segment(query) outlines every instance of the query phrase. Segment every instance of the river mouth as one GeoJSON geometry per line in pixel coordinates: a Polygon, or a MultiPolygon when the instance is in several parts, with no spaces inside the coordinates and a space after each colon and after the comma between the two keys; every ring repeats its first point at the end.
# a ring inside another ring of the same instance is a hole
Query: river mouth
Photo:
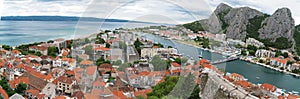
{"type": "MultiPolygon", "coordinates": [[[[255,64],[241,60],[236,60],[228,62],[224,63],[218,64],[215,66],[220,69],[224,69],[226,72],[233,73],[237,73],[242,75],[251,82],[255,84],[260,84],[267,83],[272,84],[279,88],[287,90],[289,92],[293,91],[300,92],[300,87],[296,87],[294,86],[300,85],[300,78],[298,77],[294,77],[294,76],[270,69],[266,67],[255,64]]],[[[161,37],[156,35],[144,33],[137,32],[136,34],[140,35],[145,39],[151,40],[151,41],[160,43],[166,47],[171,46],[178,49],[178,52],[186,56],[191,57],[195,60],[199,60],[199,55],[202,54],[202,57],[211,61],[214,61],[227,58],[223,56],[223,55],[205,50],[181,43],[167,39],[161,37]]]]}

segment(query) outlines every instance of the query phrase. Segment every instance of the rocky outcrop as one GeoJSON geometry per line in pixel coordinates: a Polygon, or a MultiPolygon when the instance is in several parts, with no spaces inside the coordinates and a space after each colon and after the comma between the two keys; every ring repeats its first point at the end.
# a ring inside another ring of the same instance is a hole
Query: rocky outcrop
{"type": "MultiPolygon", "coordinates": [[[[295,25],[291,12],[288,8],[284,8],[278,9],[275,13],[271,15],[265,14],[257,10],[247,7],[233,8],[223,3],[221,3],[212,14],[209,18],[196,22],[200,22],[203,28],[202,30],[208,31],[212,33],[225,33],[228,38],[245,41],[248,38],[254,38],[264,43],[269,47],[272,47],[280,49],[293,49],[295,45],[295,41],[293,37],[294,33],[295,25]]],[[[197,24],[190,27],[196,27],[200,24],[197,24]]],[[[197,30],[193,32],[198,32],[197,30]]]]}
{"type": "Polygon", "coordinates": [[[249,23],[249,19],[251,19],[255,17],[256,16],[261,16],[264,14],[254,9],[247,7],[242,7],[240,8],[235,8],[230,11],[224,18],[225,22],[229,25],[228,26],[226,29],[226,35],[228,38],[241,40],[245,40],[247,34],[246,30],[249,23]]]}
{"type": "Polygon", "coordinates": [[[224,23],[222,23],[224,15],[225,15],[233,8],[223,3],[219,4],[221,5],[218,5],[216,9],[209,18],[210,19],[202,20],[203,23],[201,24],[205,26],[205,30],[206,28],[208,32],[209,31],[213,33],[217,33],[222,31],[222,25],[224,25],[224,23]]]}
{"type": "Polygon", "coordinates": [[[291,11],[287,8],[282,8],[277,10],[276,10],[274,14],[273,14],[269,17],[265,19],[262,23],[262,28],[258,30],[259,34],[259,38],[262,39],[267,39],[273,41],[271,42],[275,42],[277,38],[282,37],[288,38],[289,40],[293,40],[294,29],[295,23],[293,17],[292,19],[291,11]]]}

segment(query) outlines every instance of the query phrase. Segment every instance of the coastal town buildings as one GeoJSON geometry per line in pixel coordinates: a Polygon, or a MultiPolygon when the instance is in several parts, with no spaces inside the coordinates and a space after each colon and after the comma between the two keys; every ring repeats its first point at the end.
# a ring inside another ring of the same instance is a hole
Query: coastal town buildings
{"type": "Polygon", "coordinates": [[[276,53],[272,51],[261,49],[259,50],[257,50],[255,54],[256,57],[263,58],[271,58],[275,57],[276,53]]]}
{"type": "Polygon", "coordinates": [[[253,38],[248,38],[246,41],[246,46],[251,45],[258,47],[256,48],[264,47],[264,44],[261,42],[253,38]]]}

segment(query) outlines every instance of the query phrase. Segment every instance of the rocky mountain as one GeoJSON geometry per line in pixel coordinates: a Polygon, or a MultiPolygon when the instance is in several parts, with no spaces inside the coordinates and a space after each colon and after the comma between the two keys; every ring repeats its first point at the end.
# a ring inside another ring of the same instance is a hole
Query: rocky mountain
{"type": "Polygon", "coordinates": [[[268,39],[274,42],[275,42],[277,38],[282,37],[289,38],[287,39],[292,40],[293,38],[294,31],[293,31],[295,27],[294,20],[291,15],[291,11],[287,8],[283,8],[276,10],[276,12],[269,17],[265,19],[262,23],[263,26],[259,29],[259,38],[264,39],[268,39]]]}
{"type": "MultiPolygon", "coordinates": [[[[254,38],[264,43],[269,46],[281,49],[287,49],[293,47],[294,43],[294,39],[293,38],[295,26],[294,20],[292,17],[291,11],[287,8],[283,8],[276,10],[274,14],[271,15],[265,14],[257,10],[253,9],[249,7],[245,7],[233,8],[223,3],[220,3],[215,10],[208,19],[201,20],[195,22],[201,23],[202,30],[205,30],[214,33],[225,33],[228,38],[240,40],[245,41],[248,37],[254,38]],[[275,44],[279,42],[281,44],[275,44]]],[[[184,25],[184,27],[189,28],[189,25],[184,25]]],[[[190,25],[196,27],[198,26],[190,25]]]]}

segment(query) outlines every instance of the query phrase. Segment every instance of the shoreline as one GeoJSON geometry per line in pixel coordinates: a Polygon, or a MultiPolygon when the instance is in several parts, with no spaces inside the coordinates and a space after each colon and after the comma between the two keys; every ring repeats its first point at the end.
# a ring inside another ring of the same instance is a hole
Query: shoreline
{"type": "MultiPolygon", "coordinates": [[[[269,65],[263,64],[264,63],[253,62],[253,61],[241,58],[238,60],[240,60],[251,63],[256,64],[260,66],[262,66],[272,70],[278,71],[278,72],[290,75],[296,78],[300,78],[300,74],[296,74],[288,71],[282,70],[278,68],[273,67],[269,65]]],[[[169,40],[178,42],[179,43],[185,44],[191,46],[192,46],[196,48],[198,48],[202,50],[212,52],[210,53],[215,53],[220,54],[224,56],[229,56],[227,55],[226,55],[220,52],[210,49],[205,49],[195,45],[186,43],[187,42],[183,42],[179,40],[175,40],[169,39],[169,40]]]]}

